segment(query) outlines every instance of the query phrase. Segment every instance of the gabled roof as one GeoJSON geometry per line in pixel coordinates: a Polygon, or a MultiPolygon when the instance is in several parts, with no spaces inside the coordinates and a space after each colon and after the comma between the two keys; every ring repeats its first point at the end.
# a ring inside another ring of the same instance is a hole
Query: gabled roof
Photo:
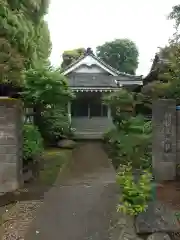
{"type": "Polygon", "coordinates": [[[93,54],[92,50],[89,47],[84,55],[83,55],[77,60],[68,66],[62,73],[62,74],[66,75],[70,73],[79,67],[85,58],[88,56],[92,57],[96,62],[96,64],[107,72],[111,74],[113,76],[124,76],[129,77],[134,79],[142,77],[143,76],[137,76],[120,72],[116,69],[107,64],[99,58],[93,54]]]}
{"type": "Polygon", "coordinates": [[[154,81],[154,80],[158,78],[158,74],[159,74],[163,66],[166,66],[164,65],[169,64],[169,60],[163,57],[161,53],[156,53],[153,61],[152,64],[150,71],[146,77],[144,77],[143,81],[143,85],[145,85],[149,83],[154,81]]]}

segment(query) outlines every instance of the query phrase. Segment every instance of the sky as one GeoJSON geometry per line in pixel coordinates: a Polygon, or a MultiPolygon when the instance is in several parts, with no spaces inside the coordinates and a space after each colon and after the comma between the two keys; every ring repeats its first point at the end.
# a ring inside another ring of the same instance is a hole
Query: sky
{"type": "Polygon", "coordinates": [[[51,0],[51,2],[48,15],[46,17],[50,31],[52,43],[52,52],[50,58],[52,65],[56,66],[60,66],[62,59],[62,54],[64,50],[74,49],[80,47],[91,47],[94,51],[97,46],[102,44],[107,41],[111,41],[118,38],[128,38],[135,42],[139,51],[139,65],[136,74],[139,75],[147,75],[152,64],[152,60],[158,50],[158,47],[163,47],[168,43],[168,39],[172,36],[174,30],[173,26],[174,22],[166,19],[173,6],[179,3],[179,0],[89,0],[51,0]]]}

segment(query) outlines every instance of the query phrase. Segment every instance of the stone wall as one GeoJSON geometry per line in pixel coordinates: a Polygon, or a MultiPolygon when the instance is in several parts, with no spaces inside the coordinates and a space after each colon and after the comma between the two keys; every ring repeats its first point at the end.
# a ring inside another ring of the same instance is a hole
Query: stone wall
{"type": "Polygon", "coordinates": [[[22,181],[22,120],[23,122],[22,115],[22,108],[20,100],[4,98],[0,98],[0,196],[8,192],[11,192],[19,188],[23,182],[22,181]]]}
{"type": "Polygon", "coordinates": [[[152,153],[152,159],[154,175],[155,179],[159,181],[168,180],[174,180],[176,177],[176,102],[173,100],[166,100],[160,99],[160,100],[153,102],[152,115],[153,132],[152,153]]]}

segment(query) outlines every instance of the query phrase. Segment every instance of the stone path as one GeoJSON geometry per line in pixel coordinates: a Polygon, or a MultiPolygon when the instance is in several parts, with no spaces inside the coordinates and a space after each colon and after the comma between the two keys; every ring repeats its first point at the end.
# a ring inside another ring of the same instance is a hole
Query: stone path
{"type": "Polygon", "coordinates": [[[73,152],[73,163],[70,167],[70,169],[61,174],[52,188],[45,196],[44,203],[40,208],[35,219],[32,223],[26,235],[25,240],[51,240],[49,239],[58,240],[109,240],[109,229],[113,214],[116,212],[117,196],[117,187],[115,183],[115,172],[106,155],[101,146],[101,143],[95,142],[88,142],[79,145],[73,152]]]}

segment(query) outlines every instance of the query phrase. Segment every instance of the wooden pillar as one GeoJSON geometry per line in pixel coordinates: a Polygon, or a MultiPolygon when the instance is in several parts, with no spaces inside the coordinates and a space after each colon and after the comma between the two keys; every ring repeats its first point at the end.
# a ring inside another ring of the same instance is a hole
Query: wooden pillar
{"type": "Polygon", "coordinates": [[[71,123],[71,102],[69,100],[68,104],[67,108],[68,106],[68,115],[70,123],[71,123]]]}
{"type": "Polygon", "coordinates": [[[108,116],[108,119],[112,118],[111,117],[111,109],[108,105],[108,114],[107,112],[108,116]]]}
{"type": "Polygon", "coordinates": [[[88,104],[88,118],[90,118],[90,104],[88,104]]]}

